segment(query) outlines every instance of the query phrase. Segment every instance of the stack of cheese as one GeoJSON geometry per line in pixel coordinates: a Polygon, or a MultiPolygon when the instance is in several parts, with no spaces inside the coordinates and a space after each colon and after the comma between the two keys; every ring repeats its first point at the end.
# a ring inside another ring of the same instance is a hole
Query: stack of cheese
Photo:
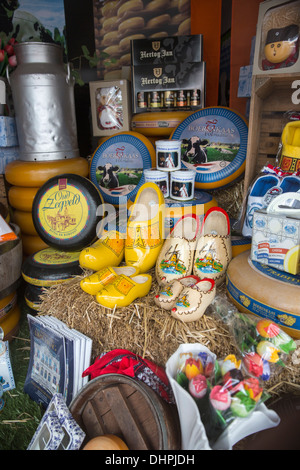
{"type": "Polygon", "coordinates": [[[36,231],[33,223],[32,212],[32,206],[34,198],[39,188],[50,178],[65,173],[70,173],[86,177],[88,174],[88,161],[82,157],[77,157],[68,159],[49,161],[23,161],[17,160],[8,164],[5,169],[5,177],[7,181],[11,186],[8,191],[8,197],[9,203],[12,209],[12,219],[20,228],[24,255],[29,255],[48,246],[40,237],[36,231]]]}

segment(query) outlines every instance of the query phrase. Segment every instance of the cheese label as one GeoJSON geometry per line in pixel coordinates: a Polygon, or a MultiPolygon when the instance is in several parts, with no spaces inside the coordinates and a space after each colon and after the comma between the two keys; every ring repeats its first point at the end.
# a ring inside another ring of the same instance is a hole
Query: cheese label
{"type": "Polygon", "coordinates": [[[234,181],[239,176],[243,173],[245,165],[246,157],[248,134],[248,126],[245,120],[239,115],[228,108],[222,107],[205,108],[194,113],[187,117],[173,132],[171,139],[177,139],[182,141],[181,158],[182,167],[196,171],[195,185],[201,189],[210,188],[214,189],[223,187],[234,181]]]}
{"type": "Polygon", "coordinates": [[[141,185],[145,182],[144,175],[144,169],[150,169],[155,158],[155,150],[149,140],[140,134],[132,132],[116,134],[104,142],[96,149],[91,162],[90,173],[91,181],[98,187],[103,197],[104,201],[114,205],[127,204],[128,199],[135,196],[141,185]]]}
{"type": "Polygon", "coordinates": [[[57,250],[50,248],[49,248],[39,251],[32,256],[33,260],[37,263],[47,265],[57,266],[58,265],[64,265],[72,263],[79,261],[80,251],[74,252],[68,252],[57,250]]]}
{"type": "Polygon", "coordinates": [[[84,231],[86,226],[90,210],[88,201],[83,192],[73,183],[68,182],[64,177],[54,182],[52,186],[47,189],[40,199],[37,210],[37,215],[39,223],[43,230],[53,238],[59,240],[66,240],[74,238],[84,231]]]}

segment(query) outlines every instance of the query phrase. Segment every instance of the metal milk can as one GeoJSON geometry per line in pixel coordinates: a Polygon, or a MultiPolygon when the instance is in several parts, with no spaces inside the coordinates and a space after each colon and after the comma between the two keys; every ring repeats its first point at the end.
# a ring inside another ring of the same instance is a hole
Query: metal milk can
{"type": "Polygon", "coordinates": [[[74,80],[70,72],[69,63],[66,70],[63,61],[62,47],[53,43],[31,42],[25,42],[14,45],[17,62],[17,68],[7,76],[11,86],[19,145],[20,160],[31,161],[48,161],[79,157],[74,96],[74,80]]]}

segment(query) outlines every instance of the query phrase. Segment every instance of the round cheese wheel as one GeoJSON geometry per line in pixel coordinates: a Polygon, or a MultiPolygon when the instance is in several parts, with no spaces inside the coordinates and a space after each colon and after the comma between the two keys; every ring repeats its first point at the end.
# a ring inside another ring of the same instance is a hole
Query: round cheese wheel
{"type": "Polygon", "coordinates": [[[29,211],[28,212],[19,210],[15,210],[12,214],[12,218],[15,223],[20,227],[21,233],[22,234],[33,235],[38,236],[38,234],[35,228],[33,221],[32,213],[33,212],[29,211]]]}
{"type": "Polygon", "coordinates": [[[232,234],[231,238],[232,252],[232,256],[233,258],[239,254],[245,251],[251,250],[251,246],[252,238],[248,237],[238,236],[233,236],[232,234]]]}
{"type": "Polygon", "coordinates": [[[86,443],[82,450],[128,450],[128,448],[124,441],[122,439],[115,435],[108,434],[106,435],[98,436],[94,438],[93,438],[86,443]]]}
{"type": "Polygon", "coordinates": [[[40,187],[31,187],[11,186],[8,191],[8,200],[11,207],[18,210],[23,211],[31,211],[34,198],[39,188],[40,187]]]}
{"type": "Polygon", "coordinates": [[[75,276],[83,273],[82,269],[79,264],[79,256],[81,251],[73,252],[57,250],[53,248],[47,248],[37,252],[26,258],[22,266],[22,277],[30,285],[47,287],[70,280],[75,276]]]}
{"type": "Polygon", "coordinates": [[[205,190],[211,190],[223,188],[231,184],[243,175],[245,169],[248,135],[248,125],[246,121],[242,116],[230,109],[225,107],[211,107],[204,108],[191,114],[175,129],[170,138],[182,141],[182,157],[181,159],[182,167],[194,170],[196,172],[195,183],[195,187],[205,190]]]}
{"type": "Polygon", "coordinates": [[[71,173],[85,177],[88,176],[89,166],[88,161],[82,157],[77,157],[68,159],[45,162],[40,161],[38,162],[29,162],[17,160],[10,162],[5,168],[5,178],[9,184],[24,187],[39,187],[45,183],[48,179],[63,173],[71,173]]]}
{"type": "Polygon", "coordinates": [[[40,297],[44,292],[45,287],[41,286],[42,287],[29,284],[27,284],[24,295],[25,301],[28,307],[34,310],[39,310],[39,308],[41,301],[42,301],[40,297]]]}
{"type": "Polygon", "coordinates": [[[189,111],[176,111],[172,112],[166,111],[160,112],[151,112],[141,113],[135,114],[132,118],[131,122],[131,126],[132,130],[140,133],[146,136],[156,136],[163,137],[161,136],[169,137],[172,133],[184,119],[188,117],[193,112],[189,111]]]}
{"type": "Polygon", "coordinates": [[[175,201],[170,198],[165,199],[165,230],[166,234],[170,232],[174,227],[178,220],[185,215],[190,213],[198,215],[199,217],[203,217],[209,208],[218,206],[218,204],[214,197],[210,194],[203,191],[194,190],[194,199],[187,201],[175,201]]]}
{"type": "Polygon", "coordinates": [[[45,184],[41,186],[36,195],[33,202],[32,213],[34,226],[38,234],[46,244],[55,248],[63,250],[72,251],[80,250],[95,241],[98,233],[102,230],[101,222],[105,213],[97,215],[99,207],[103,205],[103,199],[101,194],[96,185],[87,178],[72,174],[63,174],[49,179],[45,184]]]}
{"type": "Polygon", "coordinates": [[[241,312],[254,314],[260,317],[269,319],[276,323],[293,338],[300,338],[300,276],[294,276],[282,271],[277,270],[268,266],[251,260],[250,255],[250,251],[245,251],[232,259],[227,269],[226,283],[226,287],[228,295],[231,300],[241,312]]]}
{"type": "Polygon", "coordinates": [[[22,242],[23,251],[24,255],[31,255],[36,252],[46,248],[50,246],[44,242],[39,236],[22,234],[21,238],[22,242]]]}
{"type": "Polygon", "coordinates": [[[19,324],[21,316],[21,311],[18,305],[15,305],[7,314],[0,319],[0,326],[3,330],[4,334],[4,341],[9,341],[13,339],[13,338],[17,333],[19,329],[19,324]]]}
{"type": "Polygon", "coordinates": [[[90,178],[99,188],[103,197],[104,201],[113,205],[126,205],[128,199],[135,196],[139,189],[145,181],[143,171],[156,166],[156,153],[152,144],[146,137],[139,133],[135,132],[122,132],[107,139],[97,148],[92,157],[90,168],[90,178]]]}
{"type": "Polygon", "coordinates": [[[17,301],[17,295],[16,291],[12,292],[12,293],[0,300],[0,320],[16,305],[17,301]]]}

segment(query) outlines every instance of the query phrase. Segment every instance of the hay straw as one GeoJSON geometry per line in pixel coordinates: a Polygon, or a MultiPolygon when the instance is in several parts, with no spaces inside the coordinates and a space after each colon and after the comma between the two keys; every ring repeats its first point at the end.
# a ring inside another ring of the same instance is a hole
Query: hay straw
{"type": "MultiPolygon", "coordinates": [[[[60,319],[70,327],[82,332],[93,340],[93,361],[98,355],[118,348],[127,349],[164,367],[168,359],[182,343],[200,343],[207,346],[219,359],[229,354],[240,355],[236,345],[227,325],[208,311],[196,322],[184,323],[173,318],[169,313],[154,304],[154,296],[160,291],[153,272],[153,278],[151,289],[147,296],[138,300],[126,308],[110,309],[104,308],[97,303],[92,296],[83,292],[80,286],[80,280],[85,276],[78,276],[68,282],[48,288],[41,296],[42,302],[40,306],[39,315],[51,315],[60,319]]],[[[288,358],[288,363],[277,376],[268,381],[268,393],[273,394],[280,394],[284,391],[300,392],[300,368],[288,358]]],[[[225,287],[219,288],[219,292],[225,292],[225,287]]]]}

